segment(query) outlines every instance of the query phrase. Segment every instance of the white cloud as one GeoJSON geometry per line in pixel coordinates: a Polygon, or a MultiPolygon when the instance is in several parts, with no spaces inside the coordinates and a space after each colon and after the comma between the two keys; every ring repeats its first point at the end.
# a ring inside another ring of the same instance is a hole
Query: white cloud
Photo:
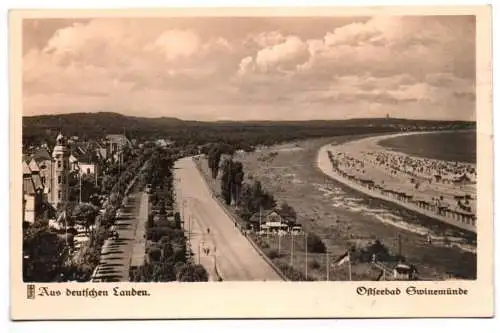
{"type": "Polygon", "coordinates": [[[255,36],[251,36],[251,40],[255,42],[258,46],[263,47],[267,47],[276,45],[282,43],[286,40],[286,37],[281,34],[280,32],[276,31],[271,31],[269,32],[264,32],[259,34],[255,36]]]}
{"type": "Polygon", "coordinates": [[[145,46],[145,51],[158,51],[163,54],[168,61],[172,61],[181,58],[187,58],[196,54],[201,48],[201,43],[199,37],[194,33],[190,31],[170,30],[163,33],[152,43],[145,46]]]}
{"type": "MultiPolygon", "coordinates": [[[[375,17],[369,20],[356,20],[333,29],[311,24],[308,35],[288,29],[285,20],[280,30],[276,23],[267,31],[259,25],[239,25],[237,20],[231,29],[221,29],[209,19],[198,19],[189,24],[185,21],[172,22],[131,19],[97,19],[68,25],[58,30],[44,43],[31,43],[42,46],[26,51],[23,60],[24,113],[87,111],[107,109],[116,112],[148,110],[151,115],[178,112],[200,116],[205,110],[207,116],[242,118],[261,115],[266,118],[335,117],[358,117],[390,109],[392,113],[421,118],[442,116],[474,119],[475,83],[474,21],[465,17],[375,17]]],[[[44,26],[43,20],[31,29],[39,29],[44,26]]]]}

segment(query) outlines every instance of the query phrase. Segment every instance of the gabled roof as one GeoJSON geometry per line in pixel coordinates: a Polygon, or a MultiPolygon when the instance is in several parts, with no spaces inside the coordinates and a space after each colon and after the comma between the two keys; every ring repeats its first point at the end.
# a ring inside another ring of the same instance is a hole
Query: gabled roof
{"type": "Polygon", "coordinates": [[[23,161],[22,165],[23,171],[23,175],[30,175],[31,173],[31,169],[29,167],[27,162],[25,161],[23,161]]]}
{"type": "Polygon", "coordinates": [[[262,212],[258,212],[253,214],[250,218],[249,220],[253,222],[258,222],[260,218],[264,219],[269,215],[273,213],[275,213],[281,216],[277,209],[273,209],[271,210],[262,210],[262,212]]]}
{"type": "Polygon", "coordinates": [[[37,174],[40,170],[39,167],[37,163],[33,158],[29,163],[29,167],[32,172],[37,172],[37,174]]]}

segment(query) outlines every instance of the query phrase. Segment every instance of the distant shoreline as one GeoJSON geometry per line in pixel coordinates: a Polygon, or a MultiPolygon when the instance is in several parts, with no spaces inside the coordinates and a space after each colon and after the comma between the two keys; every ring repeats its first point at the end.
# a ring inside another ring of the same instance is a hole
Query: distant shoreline
{"type": "Polygon", "coordinates": [[[474,139],[474,146],[472,149],[470,138],[466,135],[472,135],[476,136],[476,129],[469,129],[467,130],[457,130],[417,133],[410,134],[412,138],[414,145],[408,145],[405,139],[400,140],[392,138],[386,138],[379,141],[378,145],[388,150],[419,158],[433,159],[438,160],[472,164],[477,164],[476,148],[477,143],[474,139]],[[457,143],[445,150],[439,145],[450,140],[457,143]],[[469,153],[473,150],[474,154],[469,153]]]}
{"type": "MultiPolygon", "coordinates": [[[[425,209],[420,208],[409,202],[404,202],[367,188],[359,184],[344,177],[333,170],[331,162],[328,155],[328,150],[332,148],[332,144],[328,144],[321,147],[318,151],[316,158],[317,167],[326,175],[331,178],[349,187],[350,188],[374,198],[380,199],[384,201],[393,203],[408,210],[421,214],[441,222],[458,228],[470,232],[476,233],[476,227],[458,222],[425,209]]],[[[416,132],[396,133],[385,135],[368,137],[378,142],[382,140],[395,137],[410,135],[433,133],[425,131],[427,132],[416,132]]],[[[369,139],[367,137],[359,140],[369,139]]]]}

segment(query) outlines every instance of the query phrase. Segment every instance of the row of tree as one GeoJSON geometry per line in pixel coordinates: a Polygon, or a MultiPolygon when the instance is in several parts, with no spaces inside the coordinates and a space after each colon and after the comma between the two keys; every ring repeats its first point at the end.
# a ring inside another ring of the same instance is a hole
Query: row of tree
{"type": "Polygon", "coordinates": [[[229,205],[233,202],[236,206],[240,204],[240,197],[244,176],[243,166],[241,162],[230,159],[226,159],[223,164],[221,180],[221,193],[223,197],[226,204],[229,205]]]}
{"type": "Polygon", "coordinates": [[[188,259],[189,250],[182,226],[182,222],[178,212],[173,213],[173,181],[172,170],[175,156],[171,150],[156,149],[140,175],[140,181],[144,184],[152,184],[152,192],[149,197],[152,209],[149,214],[146,226],[147,252],[145,264],[137,269],[131,269],[130,276],[132,281],[141,282],[200,281],[208,281],[208,275],[203,267],[192,263],[188,259]]]}
{"type": "Polygon", "coordinates": [[[102,165],[103,177],[98,179],[107,182],[103,187],[95,186],[95,179],[84,174],[82,178],[82,201],[88,201],[78,203],[79,180],[74,173],[70,179],[70,200],[60,207],[59,213],[64,225],[60,230],[50,228],[46,219],[41,220],[30,226],[26,225],[24,229],[23,240],[23,279],[27,282],[44,282],[74,280],[81,281],[88,281],[94,269],[99,264],[101,247],[108,235],[107,228],[114,223],[117,209],[121,206],[127,188],[137,173],[141,166],[149,157],[150,152],[131,152],[120,164],[109,162],[102,165]],[[78,233],[76,229],[77,224],[84,227],[89,239],[77,253],[71,254],[74,246],[74,236],[78,233]],[[105,212],[99,216],[99,209],[101,205],[99,198],[103,196],[108,197],[103,206],[105,212]]]}
{"type": "Polygon", "coordinates": [[[234,147],[228,144],[222,143],[217,143],[213,144],[207,144],[201,147],[201,153],[207,155],[208,166],[211,171],[211,175],[213,179],[216,179],[218,176],[221,160],[222,155],[227,155],[232,156],[234,153],[234,147]]]}

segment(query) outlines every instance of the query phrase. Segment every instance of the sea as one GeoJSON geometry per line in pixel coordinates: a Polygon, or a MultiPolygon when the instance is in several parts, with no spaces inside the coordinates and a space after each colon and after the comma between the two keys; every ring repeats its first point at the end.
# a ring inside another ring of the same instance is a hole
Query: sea
{"type": "MultiPolygon", "coordinates": [[[[423,236],[429,235],[437,241],[445,237],[449,239],[453,245],[466,252],[476,252],[476,247],[469,242],[476,236],[469,233],[413,212],[391,203],[369,197],[334,181],[329,184],[317,184],[319,190],[332,201],[332,206],[374,218],[381,223],[389,225],[423,236]]],[[[410,135],[383,140],[380,144],[410,155],[443,160],[475,163],[476,157],[476,135],[475,131],[458,131],[456,132],[446,132],[410,135]]]]}
{"type": "Polygon", "coordinates": [[[476,164],[476,130],[468,130],[466,131],[458,131],[440,132],[420,134],[402,136],[381,140],[379,144],[392,150],[415,156],[449,161],[453,161],[471,163],[476,164]]]}

